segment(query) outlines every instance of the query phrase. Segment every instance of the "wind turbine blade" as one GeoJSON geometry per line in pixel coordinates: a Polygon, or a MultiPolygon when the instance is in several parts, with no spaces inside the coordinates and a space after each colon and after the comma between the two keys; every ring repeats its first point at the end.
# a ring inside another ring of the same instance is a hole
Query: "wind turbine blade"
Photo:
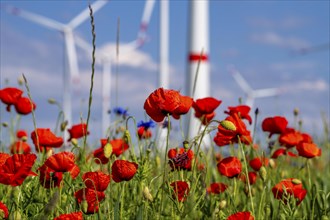
{"type": "Polygon", "coordinates": [[[147,28],[149,24],[150,20],[154,7],[155,4],[155,0],[146,0],[143,13],[141,22],[140,27],[140,29],[138,35],[138,40],[135,42],[139,45],[136,45],[139,47],[143,45],[146,39],[146,34],[147,28]]]}
{"type": "Polygon", "coordinates": [[[66,31],[64,36],[65,40],[65,47],[68,61],[70,78],[72,80],[74,80],[74,83],[78,83],[79,81],[78,65],[76,52],[75,48],[74,39],[72,31],[66,31]]]}
{"type": "Polygon", "coordinates": [[[252,89],[247,82],[242,76],[239,72],[239,71],[234,68],[235,67],[231,67],[230,66],[229,71],[232,75],[235,80],[244,92],[248,94],[252,92],[252,89]]]}
{"type": "Polygon", "coordinates": [[[37,14],[20,9],[19,8],[8,5],[1,5],[1,8],[4,8],[5,11],[10,14],[17,16],[19,16],[33,22],[51,29],[55,29],[63,32],[64,26],[65,25],[56,21],[37,14]]]}
{"type": "MultiPolygon", "coordinates": [[[[88,7],[84,10],[69,22],[68,26],[69,26],[74,29],[75,28],[78,26],[84,21],[91,16],[90,15],[89,7],[88,7]]],[[[107,1],[100,0],[95,2],[91,5],[91,6],[93,10],[93,13],[97,12],[98,10],[104,6],[107,2],[107,1]]]]}
{"type": "Polygon", "coordinates": [[[254,103],[254,97],[252,96],[248,96],[246,100],[245,105],[249,106],[252,110],[254,103]]]}
{"type": "Polygon", "coordinates": [[[258,98],[265,97],[275,96],[280,94],[280,90],[276,88],[269,88],[267,89],[262,89],[254,90],[253,93],[254,98],[258,98]]]}
{"type": "Polygon", "coordinates": [[[87,42],[79,36],[76,33],[75,36],[75,42],[81,49],[85,50],[86,53],[91,54],[92,52],[92,46],[87,42]]]}
{"type": "Polygon", "coordinates": [[[104,62],[103,65],[102,85],[102,133],[103,137],[106,137],[107,131],[108,126],[109,128],[110,122],[110,116],[108,112],[111,108],[111,104],[110,100],[111,96],[111,62],[104,62]]]}

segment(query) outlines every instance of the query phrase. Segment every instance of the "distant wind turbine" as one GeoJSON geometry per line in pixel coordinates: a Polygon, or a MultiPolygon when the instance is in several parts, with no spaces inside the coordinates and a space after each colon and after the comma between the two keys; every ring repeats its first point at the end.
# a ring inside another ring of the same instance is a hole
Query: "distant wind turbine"
{"type": "Polygon", "coordinates": [[[237,69],[234,68],[236,67],[231,66],[227,68],[229,69],[228,70],[232,75],[235,80],[244,92],[246,96],[246,100],[245,104],[249,106],[250,106],[251,110],[253,108],[254,100],[257,98],[267,97],[276,96],[282,93],[282,89],[278,88],[270,88],[253,90],[250,86],[237,69]]]}
{"type": "MultiPolygon", "coordinates": [[[[80,13],[75,17],[68,23],[64,24],[49,18],[30,12],[5,4],[1,4],[1,8],[3,8],[7,13],[18,16],[50,29],[56,30],[62,33],[64,37],[64,44],[66,55],[67,62],[68,66],[68,72],[65,72],[64,76],[63,93],[63,111],[66,119],[68,123],[67,126],[71,128],[72,122],[71,92],[71,81],[74,85],[79,83],[79,71],[73,33],[74,29],[76,28],[86,20],[90,17],[90,12],[88,7],[80,13]]],[[[91,6],[94,13],[97,11],[108,2],[100,0],[95,2],[91,6]]],[[[64,135],[65,141],[67,138],[67,134],[65,131],[64,135]]]]}
{"type": "MultiPolygon", "coordinates": [[[[111,82],[112,78],[111,69],[112,65],[115,60],[116,56],[116,52],[115,48],[108,48],[106,45],[104,48],[100,48],[96,49],[96,56],[98,64],[102,65],[103,70],[102,77],[102,132],[104,137],[108,128],[110,124],[110,117],[108,112],[111,108],[110,100],[111,94],[111,82]]],[[[120,46],[120,54],[126,54],[135,50],[141,47],[145,43],[147,36],[146,32],[154,6],[155,0],[146,0],[142,18],[139,31],[136,39],[128,43],[122,44],[120,46]]],[[[75,35],[76,44],[90,55],[92,50],[92,46],[87,42],[79,36],[75,35]]]]}

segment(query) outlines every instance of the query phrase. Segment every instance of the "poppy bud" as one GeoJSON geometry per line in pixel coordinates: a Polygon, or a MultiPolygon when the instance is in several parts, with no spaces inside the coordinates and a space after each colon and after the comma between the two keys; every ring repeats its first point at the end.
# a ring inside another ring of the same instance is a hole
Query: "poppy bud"
{"type": "Polygon", "coordinates": [[[293,112],[294,114],[294,116],[298,116],[299,112],[299,109],[297,108],[295,108],[293,112]]]}
{"type": "Polygon", "coordinates": [[[224,120],[220,122],[220,125],[224,128],[231,131],[236,131],[236,127],[234,123],[228,120],[224,120]]]}
{"type": "Polygon", "coordinates": [[[78,140],[76,138],[72,138],[71,141],[72,144],[76,147],[78,147],[78,140]]]}
{"type": "Polygon", "coordinates": [[[276,165],[274,160],[272,159],[270,159],[269,162],[269,164],[271,168],[275,168],[276,165]]]}
{"type": "Polygon", "coordinates": [[[8,123],[4,122],[2,124],[3,127],[8,127],[8,123]]]}
{"type": "Polygon", "coordinates": [[[17,81],[20,86],[22,86],[24,83],[24,79],[22,77],[18,77],[17,81]]]}
{"type": "Polygon", "coordinates": [[[46,158],[48,158],[53,155],[53,149],[49,149],[46,153],[46,158]]]}
{"type": "Polygon", "coordinates": [[[129,130],[125,130],[124,132],[123,139],[128,145],[131,141],[131,136],[129,130]]]}
{"type": "Polygon", "coordinates": [[[292,179],[292,183],[296,185],[298,185],[302,183],[299,179],[292,179]]]}
{"type": "Polygon", "coordinates": [[[189,142],[185,140],[183,143],[183,146],[185,149],[189,149],[189,142]]]}
{"type": "Polygon", "coordinates": [[[103,151],[104,155],[106,158],[110,158],[111,155],[113,150],[112,145],[109,143],[108,143],[104,146],[103,151]]]}
{"type": "Polygon", "coordinates": [[[5,219],[5,214],[3,210],[1,208],[0,210],[0,219],[5,219]]]}
{"type": "Polygon", "coordinates": [[[265,167],[263,166],[262,166],[259,171],[259,174],[262,180],[265,181],[267,178],[267,171],[265,167]]]}
{"type": "Polygon", "coordinates": [[[269,205],[266,205],[264,209],[265,215],[265,216],[269,217],[267,216],[270,216],[271,212],[271,209],[269,205]]]}
{"type": "Polygon", "coordinates": [[[55,99],[51,98],[50,98],[47,100],[49,104],[56,104],[57,103],[55,99]]]}
{"type": "Polygon", "coordinates": [[[329,220],[329,219],[326,215],[322,215],[321,218],[321,220],[329,220]]]}
{"type": "Polygon", "coordinates": [[[63,121],[65,122],[62,122],[60,127],[62,132],[65,131],[66,126],[68,125],[68,121],[63,121]]]}
{"type": "Polygon", "coordinates": [[[17,210],[16,210],[8,216],[11,217],[8,219],[12,220],[10,219],[15,220],[21,220],[22,218],[20,212],[17,210]]]}
{"type": "Polygon", "coordinates": [[[156,156],[156,163],[157,167],[160,167],[161,165],[161,160],[159,156],[156,156]]]}
{"type": "Polygon", "coordinates": [[[143,193],[144,198],[151,202],[153,201],[153,198],[150,192],[148,187],[146,186],[145,188],[144,186],[143,193]]]}
{"type": "Polygon", "coordinates": [[[87,213],[88,211],[88,202],[85,200],[84,199],[81,203],[81,208],[84,213],[87,213]]]}
{"type": "Polygon", "coordinates": [[[224,209],[225,208],[227,203],[226,200],[222,200],[222,202],[221,200],[219,205],[220,209],[224,209]]]}
{"type": "Polygon", "coordinates": [[[259,114],[259,110],[260,109],[256,108],[255,113],[255,115],[258,115],[259,114]]]}

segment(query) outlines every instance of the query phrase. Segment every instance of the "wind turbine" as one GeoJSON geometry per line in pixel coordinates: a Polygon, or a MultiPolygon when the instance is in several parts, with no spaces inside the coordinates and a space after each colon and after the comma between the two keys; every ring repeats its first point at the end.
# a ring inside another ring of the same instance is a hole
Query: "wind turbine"
{"type": "MultiPolygon", "coordinates": [[[[103,136],[106,136],[106,131],[110,124],[110,118],[108,112],[111,105],[110,101],[111,93],[111,82],[112,78],[111,69],[112,65],[115,60],[116,56],[115,47],[104,46],[103,48],[96,49],[96,56],[98,64],[102,65],[103,69],[102,76],[102,130],[103,136]]],[[[126,54],[139,48],[145,43],[147,37],[146,32],[154,6],[156,0],[146,0],[143,13],[142,19],[140,25],[140,29],[136,39],[128,43],[122,44],[120,46],[120,50],[121,54],[126,54]]],[[[75,35],[76,44],[84,50],[90,55],[92,50],[92,46],[79,36],[75,35]]]]}
{"type": "Polygon", "coordinates": [[[245,104],[249,106],[252,109],[254,102],[254,101],[256,98],[260,98],[267,97],[276,96],[282,93],[282,89],[278,88],[270,88],[253,90],[250,86],[237,69],[236,70],[234,66],[230,66],[229,65],[228,70],[232,75],[234,79],[238,84],[244,92],[246,96],[246,100],[245,104]]]}
{"type": "MultiPolygon", "coordinates": [[[[89,8],[87,8],[77,15],[71,21],[66,24],[61,23],[52,19],[30,12],[5,4],[1,4],[1,8],[5,8],[3,9],[10,14],[18,16],[50,29],[58,31],[63,34],[64,38],[64,44],[66,56],[68,67],[68,72],[64,72],[63,97],[63,111],[66,119],[68,123],[67,126],[71,128],[72,122],[71,92],[71,81],[74,85],[79,83],[79,71],[73,33],[74,29],[76,28],[91,16],[88,14],[90,13],[89,8]]],[[[94,13],[97,11],[107,3],[107,1],[102,1],[100,0],[95,2],[91,6],[94,13]]],[[[64,136],[65,140],[67,140],[67,134],[65,131],[64,136]]]]}

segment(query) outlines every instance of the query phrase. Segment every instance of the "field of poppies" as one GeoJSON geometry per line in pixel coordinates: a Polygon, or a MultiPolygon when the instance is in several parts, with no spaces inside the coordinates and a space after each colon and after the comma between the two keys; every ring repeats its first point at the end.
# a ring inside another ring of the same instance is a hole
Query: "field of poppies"
{"type": "MultiPolygon", "coordinates": [[[[246,220],[282,219],[323,220],[329,219],[330,214],[329,151],[330,147],[328,118],[324,122],[324,133],[317,140],[309,134],[303,131],[297,120],[289,122],[285,116],[274,115],[264,118],[258,118],[258,108],[253,113],[248,105],[228,106],[224,117],[215,115],[215,111],[219,105],[226,105],[217,97],[208,97],[195,100],[174,90],[161,88],[151,91],[144,103],[144,110],[149,117],[147,121],[138,121],[125,110],[118,107],[112,111],[117,115],[117,122],[109,127],[107,135],[96,146],[88,142],[90,110],[92,102],[93,78],[94,70],[92,70],[88,115],[78,123],[68,127],[65,118],[59,117],[54,128],[37,127],[37,117],[34,111],[38,106],[29,90],[28,81],[24,76],[24,86],[9,85],[0,89],[1,108],[7,109],[11,118],[2,120],[1,131],[11,136],[8,143],[1,140],[0,153],[0,219],[68,219],[72,220],[91,219],[209,219],[246,220]],[[183,137],[179,140],[173,140],[173,122],[180,121],[190,110],[201,124],[198,134],[192,138],[183,137]],[[19,125],[19,120],[10,120],[30,115],[34,129],[29,131],[19,125]],[[257,119],[262,121],[261,126],[263,141],[255,137],[257,119]],[[69,139],[64,139],[65,131],[69,134],[69,139]]],[[[299,114],[299,110],[293,110],[296,120],[299,114]]]]}
{"type": "MultiPolygon", "coordinates": [[[[211,97],[194,100],[190,97],[181,95],[178,91],[158,88],[145,98],[144,109],[151,120],[137,123],[133,116],[128,116],[126,111],[120,108],[114,110],[118,117],[118,122],[115,127],[110,127],[108,136],[101,139],[99,146],[89,146],[88,141],[88,121],[83,121],[67,129],[64,118],[60,123],[61,130],[56,132],[50,128],[36,128],[29,132],[14,125],[10,126],[4,123],[2,129],[10,129],[13,143],[2,143],[0,157],[0,218],[5,219],[196,219],[327,219],[330,213],[329,172],[329,131],[325,128],[324,138],[316,143],[311,135],[290,124],[284,116],[272,116],[262,119],[262,128],[267,142],[258,144],[246,125],[253,124],[258,115],[258,108],[252,116],[249,106],[241,105],[227,107],[226,118],[216,118],[214,111],[222,103],[217,98],[211,97]],[[170,138],[172,121],[177,120],[192,110],[202,124],[200,132],[191,140],[182,139],[182,145],[174,145],[170,138]],[[166,149],[159,148],[159,136],[154,135],[156,123],[158,128],[166,131],[166,149]],[[203,140],[208,137],[213,137],[208,147],[203,140]],[[64,132],[68,132],[70,136],[67,142],[63,139],[64,132]],[[135,124],[133,131],[128,126],[129,122],[135,124]]],[[[0,90],[1,105],[14,116],[24,117],[29,114],[34,114],[34,110],[37,106],[32,100],[31,95],[16,87],[5,87],[0,90]]],[[[298,116],[298,110],[293,113],[298,116]]]]}

